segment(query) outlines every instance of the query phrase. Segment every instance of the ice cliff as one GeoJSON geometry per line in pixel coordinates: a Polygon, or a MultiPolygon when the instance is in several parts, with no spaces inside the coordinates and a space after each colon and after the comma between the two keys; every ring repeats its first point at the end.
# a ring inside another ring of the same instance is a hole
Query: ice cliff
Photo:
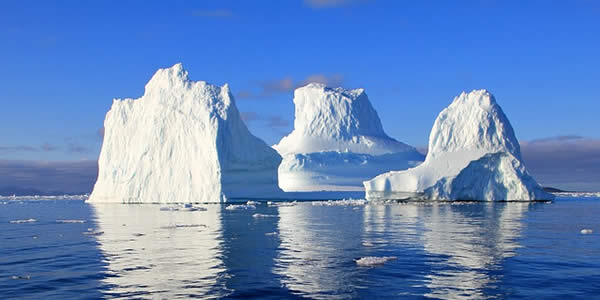
{"type": "Polygon", "coordinates": [[[340,88],[329,88],[322,84],[312,83],[295,90],[294,95],[295,113],[294,130],[273,147],[283,156],[283,161],[279,168],[279,186],[286,191],[314,191],[323,190],[336,191],[363,190],[362,181],[381,173],[391,170],[390,166],[405,169],[417,165],[425,158],[414,148],[389,137],[384,131],[377,113],[371,104],[363,89],[347,90],[340,88]]]}
{"type": "Polygon", "coordinates": [[[545,192],[527,172],[521,159],[520,146],[510,123],[493,96],[487,90],[475,90],[470,93],[463,93],[455,98],[453,102],[438,115],[429,138],[429,151],[424,163],[414,168],[402,171],[394,171],[382,174],[369,181],[364,182],[367,199],[388,198],[415,198],[445,200],[523,200],[544,200],[553,199],[552,195],[545,192]]]}
{"type": "Polygon", "coordinates": [[[234,99],[227,85],[220,87],[201,81],[191,81],[180,63],[172,67],[158,70],[145,87],[145,94],[139,99],[115,99],[104,123],[105,133],[99,160],[99,176],[88,201],[93,202],[146,203],[190,202],[216,202],[239,197],[267,197],[281,193],[277,185],[277,169],[282,159],[277,152],[249,132],[236,107],[234,99]]]}

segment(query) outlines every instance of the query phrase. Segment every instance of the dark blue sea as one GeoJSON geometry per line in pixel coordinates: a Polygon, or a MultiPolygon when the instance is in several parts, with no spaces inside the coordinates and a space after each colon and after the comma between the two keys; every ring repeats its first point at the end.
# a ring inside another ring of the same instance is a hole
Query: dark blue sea
{"type": "Polygon", "coordinates": [[[549,203],[393,203],[365,204],[360,201],[333,202],[259,203],[253,206],[203,205],[207,209],[192,211],[156,205],[92,205],[80,200],[0,199],[0,299],[95,299],[106,298],[147,299],[211,298],[314,299],[417,299],[430,298],[453,299],[545,299],[600,298],[600,197],[559,197],[556,201],[549,203]],[[591,233],[583,234],[582,229],[592,229],[591,233]]]}

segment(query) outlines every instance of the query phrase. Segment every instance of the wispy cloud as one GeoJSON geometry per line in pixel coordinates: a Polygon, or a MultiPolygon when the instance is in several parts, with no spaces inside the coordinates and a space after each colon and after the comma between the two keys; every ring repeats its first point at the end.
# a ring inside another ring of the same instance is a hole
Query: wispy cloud
{"type": "Polygon", "coordinates": [[[68,193],[83,193],[90,192],[97,177],[97,161],[91,161],[54,162],[34,161],[0,160],[0,181],[4,187],[32,188],[46,192],[57,191],[68,193]]]}
{"type": "Polygon", "coordinates": [[[523,159],[529,171],[537,180],[543,184],[569,190],[579,190],[600,191],[600,140],[586,138],[574,135],[567,135],[563,136],[558,136],[521,142],[521,147],[523,159]]]}
{"type": "Polygon", "coordinates": [[[295,80],[290,77],[285,77],[280,79],[270,80],[265,80],[258,82],[258,86],[259,90],[257,92],[247,91],[241,91],[235,96],[239,99],[260,98],[267,98],[277,94],[290,92],[301,86],[311,83],[322,83],[332,87],[338,87],[344,85],[344,79],[343,75],[339,74],[325,75],[327,74],[312,74],[301,80],[295,80]]]}
{"type": "Polygon", "coordinates": [[[265,81],[261,82],[260,84],[264,93],[269,95],[274,93],[287,92],[293,90],[295,86],[292,78],[288,77],[285,78],[277,80],[265,81]]]}
{"type": "Polygon", "coordinates": [[[289,120],[287,120],[279,116],[269,116],[267,120],[267,126],[273,128],[286,128],[290,126],[290,124],[289,120]]]}
{"type": "Polygon", "coordinates": [[[258,113],[250,111],[251,112],[240,112],[241,118],[246,124],[252,123],[250,122],[256,121],[261,119],[258,113]]]}
{"type": "Polygon", "coordinates": [[[227,9],[218,9],[214,10],[194,10],[192,13],[193,16],[201,17],[218,18],[227,18],[232,17],[235,15],[234,14],[231,10],[227,9]]]}
{"type": "Polygon", "coordinates": [[[56,151],[60,149],[60,147],[48,143],[44,143],[44,144],[37,146],[28,145],[8,146],[0,146],[0,154],[6,155],[7,154],[11,154],[23,152],[49,152],[56,151]]]}
{"type": "Polygon", "coordinates": [[[363,2],[365,2],[368,0],[304,0],[304,4],[309,7],[320,9],[318,8],[340,7],[346,6],[352,4],[363,2]]]}
{"type": "Polygon", "coordinates": [[[301,86],[303,86],[310,83],[321,83],[326,85],[330,87],[337,87],[342,86],[344,81],[344,77],[342,75],[338,74],[334,74],[329,76],[322,74],[313,74],[304,79],[300,85],[301,86]]]}
{"type": "Polygon", "coordinates": [[[265,126],[270,128],[274,130],[279,133],[281,129],[287,128],[291,125],[290,121],[280,116],[276,115],[261,115],[260,113],[252,111],[247,112],[241,112],[241,117],[247,125],[255,122],[260,121],[265,126]]]}
{"type": "Polygon", "coordinates": [[[96,133],[98,138],[102,141],[103,141],[105,133],[105,129],[106,128],[102,127],[98,129],[96,133]]]}

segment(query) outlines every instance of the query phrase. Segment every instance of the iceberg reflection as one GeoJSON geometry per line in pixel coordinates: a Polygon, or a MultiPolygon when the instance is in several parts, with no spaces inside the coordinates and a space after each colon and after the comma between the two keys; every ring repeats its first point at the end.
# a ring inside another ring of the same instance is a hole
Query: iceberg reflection
{"type": "Polygon", "coordinates": [[[222,244],[221,205],[207,205],[207,211],[161,211],[158,206],[148,205],[94,204],[93,208],[97,216],[98,230],[96,234],[100,249],[106,258],[108,274],[103,280],[108,289],[105,293],[109,296],[122,297],[144,297],[168,299],[194,296],[206,298],[223,296],[225,292],[219,279],[225,271],[221,256],[222,244]]]}
{"type": "Polygon", "coordinates": [[[353,259],[360,257],[361,237],[362,227],[360,219],[362,219],[360,211],[351,208],[343,209],[337,209],[334,215],[331,207],[301,204],[294,206],[279,207],[279,235],[281,243],[274,273],[278,274],[282,285],[286,287],[292,294],[313,299],[324,299],[357,297],[356,277],[359,272],[353,259]]]}
{"type": "Polygon", "coordinates": [[[502,280],[502,260],[514,256],[516,249],[520,247],[517,240],[521,236],[522,226],[521,219],[530,206],[526,203],[476,203],[472,204],[434,204],[430,206],[423,207],[424,232],[422,236],[422,245],[430,257],[431,271],[426,277],[425,284],[431,291],[425,296],[437,298],[466,299],[479,299],[489,297],[485,289],[492,289],[502,280]]]}

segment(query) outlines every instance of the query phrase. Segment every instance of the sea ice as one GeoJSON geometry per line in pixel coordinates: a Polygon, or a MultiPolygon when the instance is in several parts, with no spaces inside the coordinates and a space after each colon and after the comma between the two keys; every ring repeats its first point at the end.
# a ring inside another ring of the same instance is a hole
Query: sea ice
{"type": "Polygon", "coordinates": [[[375,266],[382,265],[389,261],[398,259],[394,256],[385,256],[381,257],[371,256],[366,256],[368,257],[363,257],[355,261],[358,266],[375,266]]]}
{"type": "Polygon", "coordinates": [[[87,221],[85,220],[69,219],[63,219],[61,220],[56,220],[57,223],[84,223],[87,221]]]}
{"type": "Polygon", "coordinates": [[[17,224],[32,223],[37,222],[37,220],[32,218],[29,219],[17,220],[8,221],[10,222],[8,223],[17,224]]]}
{"type": "Polygon", "coordinates": [[[264,218],[277,217],[277,215],[272,215],[256,213],[251,216],[254,218],[264,218]]]}
{"type": "Polygon", "coordinates": [[[232,204],[225,207],[226,210],[244,210],[251,209],[255,209],[257,208],[253,205],[243,204],[232,204]]]}

